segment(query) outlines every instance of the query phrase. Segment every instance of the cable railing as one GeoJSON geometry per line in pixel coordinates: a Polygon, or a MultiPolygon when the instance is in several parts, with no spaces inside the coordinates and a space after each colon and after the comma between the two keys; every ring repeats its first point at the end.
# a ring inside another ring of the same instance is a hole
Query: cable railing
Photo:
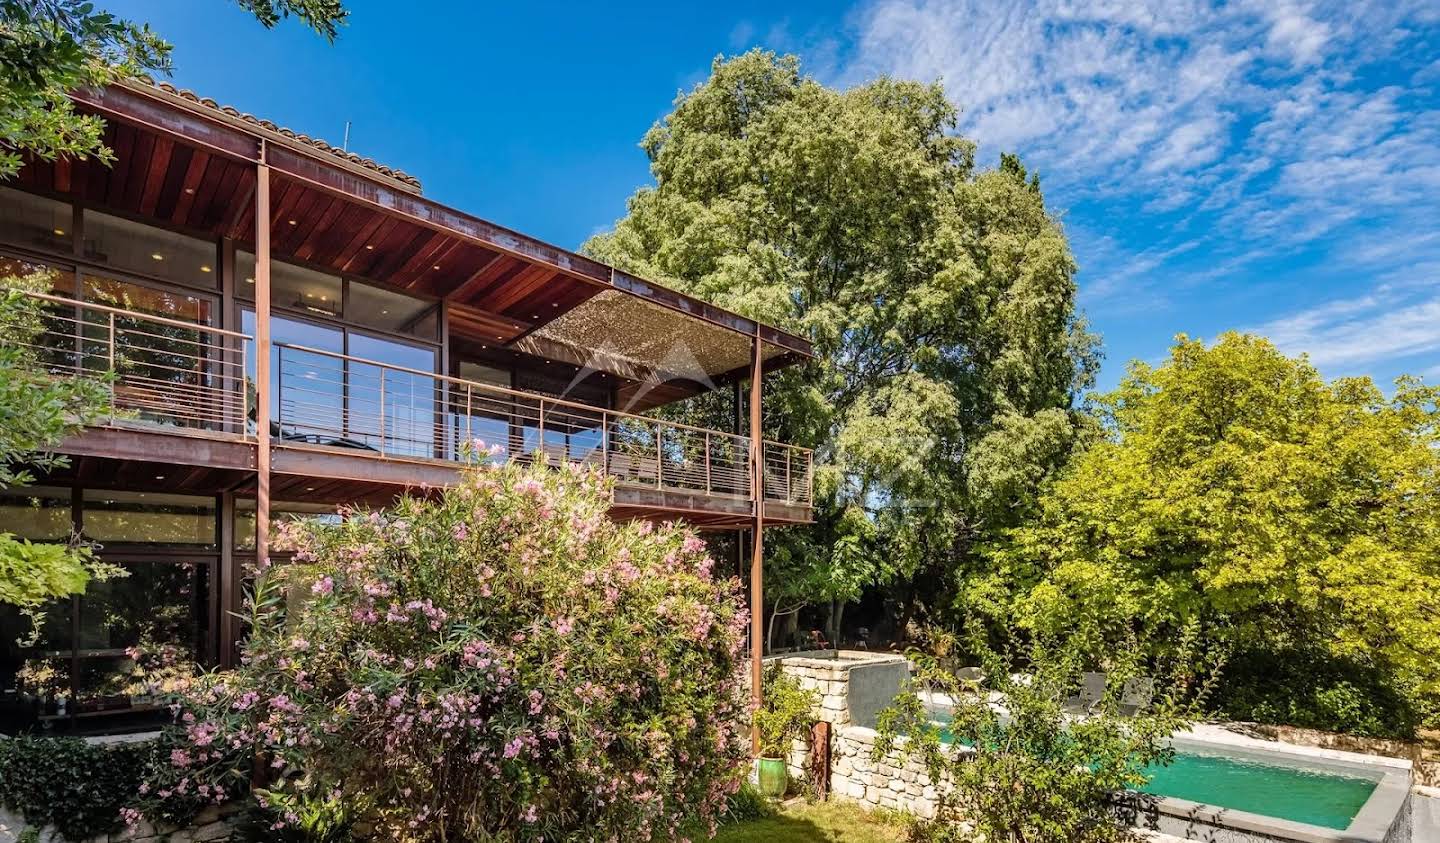
{"type": "Polygon", "coordinates": [[[110,393],[111,422],[141,422],[173,428],[244,434],[246,415],[244,341],[243,334],[186,321],[43,293],[26,293],[44,303],[43,330],[31,339],[10,338],[10,343],[31,353],[36,365],[51,375],[85,377],[104,381],[110,393]]]}
{"type": "MultiPolygon", "coordinates": [[[[451,461],[484,460],[594,465],[625,485],[743,499],[753,496],[749,437],[590,406],[566,400],[286,343],[273,344],[271,441],[284,445],[315,445],[369,452],[379,456],[451,461]],[[476,453],[477,440],[494,452],[476,453]]],[[[10,341],[30,352],[37,366],[55,376],[84,376],[104,381],[114,410],[110,421],[254,437],[256,394],[245,334],[181,320],[49,294],[27,293],[44,303],[43,331],[32,339],[10,341]]],[[[808,449],[767,441],[761,449],[765,500],[807,505],[812,503],[812,455],[808,449]]]]}
{"type": "MultiPolygon", "coordinates": [[[[373,452],[381,456],[462,461],[468,459],[542,461],[556,467],[568,462],[599,466],[621,484],[749,499],[751,493],[749,437],[598,408],[562,399],[380,363],[320,349],[277,343],[275,434],[278,440],[373,452]],[[478,441],[490,452],[473,453],[478,441]]],[[[766,499],[806,504],[811,502],[811,451],[777,443],[765,443],[766,499]]]]}

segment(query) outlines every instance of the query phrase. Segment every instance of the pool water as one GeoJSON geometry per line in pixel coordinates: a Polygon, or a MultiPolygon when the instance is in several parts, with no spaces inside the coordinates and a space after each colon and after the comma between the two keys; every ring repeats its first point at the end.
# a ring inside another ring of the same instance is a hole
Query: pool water
{"type": "Polygon", "coordinates": [[[1172,764],[1147,770],[1152,777],[1144,792],[1340,830],[1346,829],[1377,786],[1377,781],[1333,773],[1202,754],[1176,753],[1172,764]]]}
{"type": "MultiPolygon", "coordinates": [[[[1376,781],[1360,777],[1209,754],[1177,752],[1169,766],[1154,766],[1146,770],[1151,780],[1141,791],[1154,795],[1174,797],[1208,805],[1340,830],[1346,829],[1377,786],[1376,781]]],[[[945,743],[955,743],[955,737],[940,719],[940,740],[945,743]]]]}

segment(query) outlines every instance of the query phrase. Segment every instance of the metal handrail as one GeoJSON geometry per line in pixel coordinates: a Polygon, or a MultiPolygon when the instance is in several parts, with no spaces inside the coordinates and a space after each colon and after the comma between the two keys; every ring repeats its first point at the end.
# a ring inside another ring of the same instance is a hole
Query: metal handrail
{"type": "MultiPolygon", "coordinates": [[[[753,455],[749,436],[659,419],[306,346],[277,342],[275,420],[281,426],[281,444],[334,444],[378,450],[379,454],[457,461],[477,426],[502,425],[505,449],[516,459],[602,463],[605,472],[625,484],[743,498],[758,498],[808,504],[812,499],[812,450],[765,439],[753,455]],[[287,367],[297,354],[311,356],[310,370],[297,379],[287,367]],[[758,455],[764,485],[754,491],[752,465],[758,455]]],[[[116,416],[111,419],[224,432],[252,439],[247,391],[248,336],[240,332],[56,295],[25,291],[26,295],[48,303],[46,332],[34,343],[25,343],[47,370],[57,375],[108,376],[116,416]]]]}

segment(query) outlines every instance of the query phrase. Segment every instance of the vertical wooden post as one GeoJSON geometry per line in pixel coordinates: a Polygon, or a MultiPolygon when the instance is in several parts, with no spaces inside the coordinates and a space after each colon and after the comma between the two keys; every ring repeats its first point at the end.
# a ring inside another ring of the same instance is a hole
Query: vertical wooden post
{"type": "Polygon", "coordinates": [[[255,196],[255,329],[254,344],[256,359],[257,431],[256,543],[255,554],[257,568],[264,568],[269,562],[268,552],[270,513],[271,456],[270,451],[271,377],[271,331],[270,174],[268,166],[262,163],[257,167],[257,184],[255,196]]]}
{"type": "Polygon", "coordinates": [[[229,668],[234,666],[237,633],[234,614],[240,609],[237,590],[238,580],[235,569],[234,555],[235,537],[234,530],[235,508],[235,497],[232,491],[224,491],[219,496],[218,517],[219,561],[214,582],[210,583],[212,590],[218,592],[218,616],[214,619],[218,630],[217,661],[220,667],[229,668]]]}
{"type": "MultiPolygon", "coordinates": [[[[753,341],[753,353],[750,377],[750,419],[751,493],[753,509],[753,522],[751,546],[750,599],[751,621],[751,668],[752,702],[758,710],[762,699],[762,663],[764,632],[763,623],[763,506],[761,398],[762,370],[761,343],[757,333],[753,341]]],[[[760,739],[758,730],[752,722],[751,738],[753,755],[759,757],[760,739]]]]}

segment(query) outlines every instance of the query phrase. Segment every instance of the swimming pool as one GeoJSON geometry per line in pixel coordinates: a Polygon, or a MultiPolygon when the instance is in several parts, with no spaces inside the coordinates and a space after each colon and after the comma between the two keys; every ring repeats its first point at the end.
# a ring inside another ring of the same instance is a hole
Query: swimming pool
{"type": "Polygon", "coordinates": [[[1148,768],[1151,780],[1141,791],[1154,795],[1170,797],[1339,830],[1347,829],[1379,784],[1378,780],[1332,772],[1194,752],[1177,752],[1171,765],[1148,768]]]}
{"type": "MultiPolygon", "coordinates": [[[[1156,799],[1146,810],[1145,825],[1182,838],[1210,840],[1381,841],[1408,840],[1407,808],[1410,778],[1408,764],[1345,753],[1312,753],[1299,748],[1247,747],[1177,736],[1171,743],[1176,752],[1172,764],[1149,768],[1150,782],[1139,791],[1156,799]]],[[[955,743],[943,713],[935,712],[942,742],[955,743]]]]}

